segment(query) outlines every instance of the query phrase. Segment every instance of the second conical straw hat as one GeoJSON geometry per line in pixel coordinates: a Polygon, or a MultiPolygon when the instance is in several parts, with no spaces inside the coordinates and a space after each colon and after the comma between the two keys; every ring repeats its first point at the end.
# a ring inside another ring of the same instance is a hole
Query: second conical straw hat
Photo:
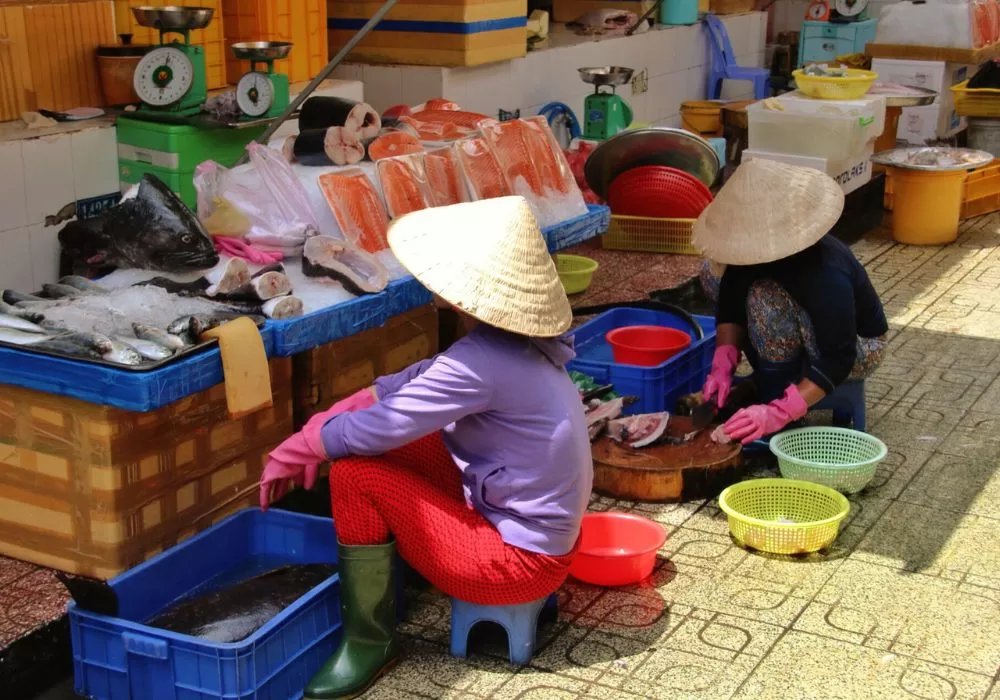
{"type": "Polygon", "coordinates": [[[775,261],[802,251],[820,240],[834,225],[844,209],[844,193],[833,179],[819,170],[795,166],[755,157],[740,166],[695,222],[691,242],[708,260],[731,265],[750,265],[775,261]]]}
{"type": "Polygon", "coordinates": [[[388,232],[389,245],[400,263],[429,290],[467,314],[491,326],[531,337],[555,337],[570,329],[572,310],[541,231],[527,201],[522,197],[502,197],[421,210],[408,214],[394,222],[388,232]]]}

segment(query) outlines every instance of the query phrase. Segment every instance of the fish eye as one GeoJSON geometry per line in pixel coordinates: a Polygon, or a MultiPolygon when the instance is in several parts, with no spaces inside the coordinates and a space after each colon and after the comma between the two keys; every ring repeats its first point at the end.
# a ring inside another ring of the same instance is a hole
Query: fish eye
{"type": "Polygon", "coordinates": [[[192,239],[192,237],[188,234],[186,234],[181,236],[181,242],[185,244],[187,244],[191,243],[192,239]]]}

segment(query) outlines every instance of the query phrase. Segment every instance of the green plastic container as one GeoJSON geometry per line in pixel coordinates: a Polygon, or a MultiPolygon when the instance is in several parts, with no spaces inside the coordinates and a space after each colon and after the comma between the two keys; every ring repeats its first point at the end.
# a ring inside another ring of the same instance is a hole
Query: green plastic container
{"type": "Polygon", "coordinates": [[[874,476],[879,465],[887,456],[887,447],[881,440],[865,433],[849,429],[829,427],[812,427],[787,431],[776,435],[770,440],[770,450],[777,458],[782,476],[786,478],[807,481],[823,485],[848,494],[857,493],[867,486],[874,476]]]}
{"type": "Polygon", "coordinates": [[[240,158],[250,142],[265,132],[265,125],[240,129],[210,128],[154,122],[121,116],[116,123],[120,160],[144,163],[176,172],[192,172],[202,161],[213,160],[228,168],[240,158]]]}

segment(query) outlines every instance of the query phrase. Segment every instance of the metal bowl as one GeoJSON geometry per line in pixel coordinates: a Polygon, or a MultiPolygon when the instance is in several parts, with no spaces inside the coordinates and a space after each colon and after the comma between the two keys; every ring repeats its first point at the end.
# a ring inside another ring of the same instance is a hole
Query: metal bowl
{"type": "Polygon", "coordinates": [[[600,144],[587,159],[585,166],[585,178],[592,191],[603,199],[607,198],[608,187],[617,176],[630,169],[648,165],[658,165],[676,168],[695,176],[707,187],[712,187],[718,177],[721,166],[718,155],[710,144],[699,136],[683,130],[669,127],[653,127],[622,132],[600,144]]]}
{"type": "Polygon", "coordinates": [[[586,83],[600,86],[603,85],[622,85],[628,83],[631,79],[635,69],[615,66],[607,66],[603,67],[587,67],[577,69],[582,80],[586,83]]]}
{"type": "Polygon", "coordinates": [[[242,60],[261,61],[287,58],[292,48],[293,44],[289,42],[280,42],[259,41],[255,42],[243,42],[231,44],[231,49],[236,59],[242,60]]]}
{"type": "Polygon", "coordinates": [[[876,96],[882,95],[886,98],[886,107],[904,107],[925,106],[933,103],[938,94],[936,91],[925,88],[913,86],[902,86],[913,92],[910,94],[895,94],[891,92],[879,92],[879,83],[875,83],[869,91],[868,95],[876,96]]]}
{"type": "Polygon", "coordinates": [[[172,6],[155,7],[151,6],[141,6],[131,8],[139,26],[157,29],[161,31],[185,31],[203,29],[209,25],[214,15],[214,8],[200,7],[172,6]]]}
{"type": "Polygon", "coordinates": [[[892,149],[874,154],[871,159],[873,163],[890,167],[931,172],[949,172],[974,169],[988,164],[994,159],[992,154],[981,150],[965,148],[937,147],[913,147],[892,149]],[[920,156],[932,156],[938,154],[938,158],[924,159],[920,156]]]}

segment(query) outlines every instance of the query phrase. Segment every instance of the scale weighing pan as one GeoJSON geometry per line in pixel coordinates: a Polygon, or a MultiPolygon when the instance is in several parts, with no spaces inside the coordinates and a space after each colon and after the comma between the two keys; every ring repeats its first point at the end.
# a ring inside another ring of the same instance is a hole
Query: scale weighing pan
{"type": "Polygon", "coordinates": [[[234,57],[239,60],[260,61],[268,61],[287,58],[294,44],[287,42],[255,41],[257,42],[247,42],[233,43],[231,47],[234,57]]]}
{"type": "Polygon", "coordinates": [[[651,165],[673,167],[693,175],[708,187],[712,187],[718,177],[721,166],[718,156],[710,144],[698,136],[678,128],[666,127],[652,127],[622,132],[600,144],[587,159],[585,166],[585,178],[591,189],[602,199],[606,199],[608,187],[618,175],[633,168],[651,165]]]}
{"type": "Polygon", "coordinates": [[[913,86],[885,84],[875,83],[867,94],[877,96],[885,96],[887,107],[904,107],[925,106],[933,103],[938,94],[936,91],[925,88],[913,86]]]}
{"type": "Polygon", "coordinates": [[[993,161],[994,155],[985,151],[966,148],[936,147],[916,147],[890,149],[874,154],[871,159],[873,163],[890,167],[929,172],[943,172],[969,170],[981,167],[993,161]]]}
{"type": "Polygon", "coordinates": [[[214,15],[214,8],[200,7],[172,6],[155,7],[151,6],[140,6],[132,8],[136,21],[140,26],[157,29],[161,31],[171,31],[180,32],[203,29],[209,25],[214,15]]]}
{"type": "Polygon", "coordinates": [[[615,66],[607,66],[605,67],[586,67],[578,69],[580,77],[585,83],[601,86],[610,85],[614,86],[626,84],[630,81],[635,69],[615,66]]]}

